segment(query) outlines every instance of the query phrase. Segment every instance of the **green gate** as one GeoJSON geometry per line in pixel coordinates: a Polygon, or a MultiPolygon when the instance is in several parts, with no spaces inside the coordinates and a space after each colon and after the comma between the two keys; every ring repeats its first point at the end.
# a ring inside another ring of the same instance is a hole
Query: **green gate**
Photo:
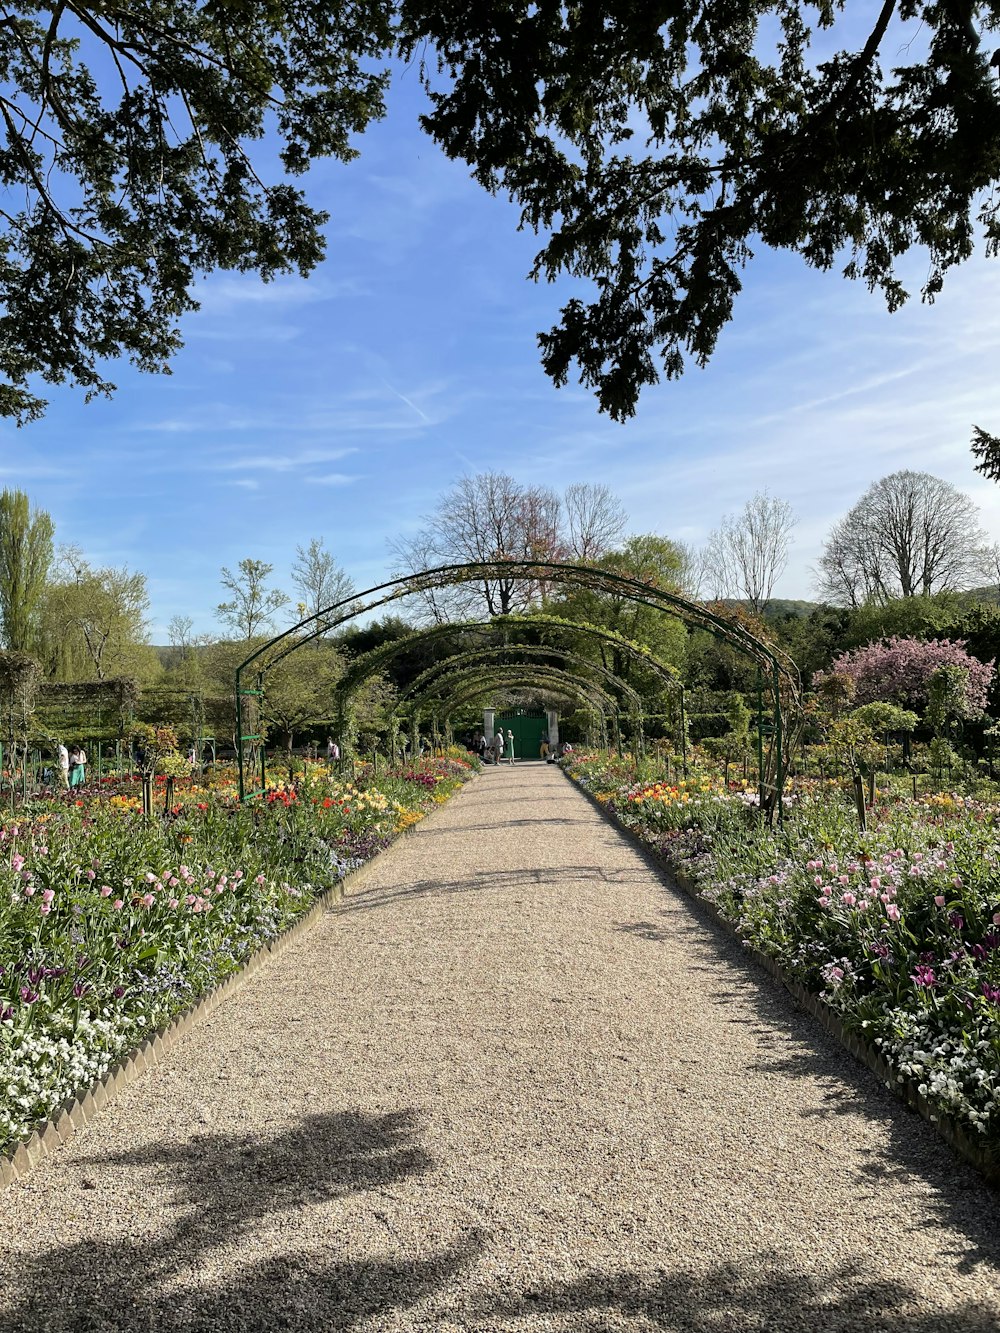
{"type": "Polygon", "coordinates": [[[520,710],[510,710],[497,714],[495,724],[498,730],[501,726],[506,734],[508,729],[513,732],[515,759],[538,759],[542,737],[547,734],[547,717],[545,712],[520,710]]]}

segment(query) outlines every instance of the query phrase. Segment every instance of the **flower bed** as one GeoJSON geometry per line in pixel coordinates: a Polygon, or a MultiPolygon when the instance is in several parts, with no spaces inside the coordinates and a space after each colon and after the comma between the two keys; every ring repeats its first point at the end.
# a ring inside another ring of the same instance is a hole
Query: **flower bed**
{"type": "Polygon", "coordinates": [[[988,1160],[1000,1161],[1000,803],[950,792],[913,799],[896,793],[869,812],[869,830],[860,834],[851,801],[831,784],[800,782],[790,788],[783,829],[767,829],[757,821],[753,793],[725,787],[710,773],[672,785],[645,767],[599,755],[580,755],[565,765],[566,770],[721,913],[744,939],[835,1010],[845,1028],[879,1049],[900,1082],[911,1081],[936,1115],[945,1115],[974,1135],[988,1160]]]}
{"type": "Polygon", "coordinates": [[[242,966],[246,958],[305,913],[316,896],[336,884],[450,795],[471,775],[476,762],[456,756],[422,760],[404,771],[377,777],[366,769],[349,783],[316,765],[294,786],[274,786],[263,799],[241,806],[227,777],[211,784],[177,782],[167,814],[146,820],[133,781],[119,780],[29,805],[0,824],[0,1149],[24,1136],[71,1092],[102,1076],[117,1058],[242,966]]]}

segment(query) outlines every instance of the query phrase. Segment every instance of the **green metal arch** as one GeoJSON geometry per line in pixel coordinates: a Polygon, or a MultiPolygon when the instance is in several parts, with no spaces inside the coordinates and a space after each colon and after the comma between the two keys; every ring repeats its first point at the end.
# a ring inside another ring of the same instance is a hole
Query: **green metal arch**
{"type": "MultiPolygon", "coordinates": [[[[585,711],[591,713],[598,719],[603,739],[607,743],[607,716],[599,702],[595,704],[594,700],[587,694],[568,686],[545,683],[544,692],[554,698],[574,702],[585,711]]],[[[445,700],[445,705],[452,711],[499,688],[537,688],[537,683],[526,677],[525,681],[499,683],[487,681],[481,682],[470,688],[458,689],[445,700]]]]}
{"type": "Polygon", "coordinates": [[[244,698],[262,694],[265,674],[284,656],[350,619],[419,592],[498,577],[521,578],[532,583],[567,584],[624,596],[629,601],[673,614],[727,642],[753,660],[758,668],[758,748],[761,808],[765,809],[765,791],[773,794],[773,807],[780,817],[784,776],[782,678],[794,701],[798,699],[799,674],[789,655],[768,645],[743,626],[698,603],[621,574],[566,562],[517,560],[496,560],[451,564],[386,581],[312,613],[250,653],[235,670],[235,685],[240,799],[246,799],[244,745],[259,747],[261,792],[265,777],[262,736],[244,733],[244,698]],[[763,735],[762,693],[765,673],[772,701],[772,727],[765,766],[763,735]],[[258,688],[249,690],[242,685],[244,672],[256,666],[258,688]]]}
{"type": "Polygon", "coordinates": [[[425,708],[428,700],[444,700],[445,694],[438,691],[447,690],[448,685],[459,684],[472,677],[504,682],[510,675],[516,675],[520,681],[529,683],[555,681],[565,684],[572,682],[578,695],[586,695],[601,700],[607,713],[619,712],[618,704],[613,695],[595,682],[587,681],[572,673],[547,664],[511,663],[507,664],[481,664],[462,667],[446,673],[416,696],[413,701],[413,707],[419,711],[425,708]]]}
{"type": "MultiPolygon", "coordinates": [[[[427,698],[420,706],[426,707],[429,702],[439,702],[443,708],[453,709],[459,705],[457,698],[472,680],[477,681],[471,696],[499,688],[528,688],[548,691],[583,700],[603,718],[614,717],[617,726],[618,709],[616,699],[595,683],[585,681],[571,673],[549,666],[511,664],[487,667],[483,664],[460,669],[452,673],[448,685],[452,686],[446,694],[434,696],[428,689],[427,698]]],[[[434,688],[438,688],[443,682],[439,681],[434,688]]]]}
{"type": "Polygon", "coordinates": [[[595,639],[622,650],[634,660],[645,666],[662,680],[666,688],[681,686],[679,673],[672,665],[659,658],[643,645],[602,627],[552,616],[498,616],[482,621],[450,622],[417,630],[411,635],[389,642],[353,660],[338,683],[334,694],[338,704],[362,685],[370,676],[383,669],[397,656],[415,646],[423,646],[437,639],[476,633],[491,634],[511,629],[550,630],[566,634],[571,633],[595,639]]]}
{"type": "Polygon", "coordinates": [[[499,658],[506,654],[547,656],[556,657],[594,672],[627,696],[636,708],[641,711],[642,699],[637,691],[608,669],[568,650],[540,645],[511,645],[502,647],[472,650],[443,659],[418,675],[398,697],[393,712],[397,711],[410,695],[421,692],[425,686],[433,683],[438,676],[447,674],[450,669],[466,663],[471,665],[484,659],[499,658]]]}
{"type": "MultiPolygon", "coordinates": [[[[435,712],[439,703],[445,714],[446,727],[450,725],[450,714],[456,705],[450,702],[447,694],[440,696],[437,690],[453,681],[459,689],[469,676],[478,676],[481,671],[485,680],[491,681],[493,689],[507,683],[505,677],[509,673],[533,688],[551,689],[555,681],[564,689],[566,681],[572,681],[578,689],[577,697],[589,699],[603,718],[612,717],[616,744],[621,753],[620,707],[617,699],[600,685],[578,674],[542,663],[528,661],[523,663],[469,661],[463,666],[456,666],[452,658],[450,669],[447,661],[423,673],[429,679],[419,687],[415,681],[408,692],[416,693],[409,715],[415,727],[424,713],[435,712]]],[[[641,734],[641,696],[607,669],[599,668],[613,686],[631,695],[633,706],[629,711],[637,729],[641,734]]],[[[526,645],[527,651],[572,656],[563,650],[539,648],[535,645],[526,645]]],[[[506,652],[510,649],[483,650],[483,656],[506,652]]],[[[393,717],[406,701],[401,699],[393,710],[393,717]]],[[[464,654],[455,657],[475,658],[478,654],[464,654]]],[[[590,669],[595,665],[582,659],[590,669]]],[[[602,723],[602,731],[606,730],[606,723],[602,723]]]]}

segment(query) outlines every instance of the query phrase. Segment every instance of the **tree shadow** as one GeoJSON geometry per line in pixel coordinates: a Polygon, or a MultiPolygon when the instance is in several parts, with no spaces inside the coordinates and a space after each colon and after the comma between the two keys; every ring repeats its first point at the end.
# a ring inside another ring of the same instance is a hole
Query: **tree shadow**
{"type": "MultiPolygon", "coordinates": [[[[375,886],[349,890],[343,898],[330,906],[330,914],[347,914],[388,908],[405,901],[427,897],[456,895],[488,891],[506,891],[557,885],[575,882],[595,882],[616,885],[645,882],[642,873],[634,869],[609,870],[591,865],[560,865],[551,867],[516,870],[474,871],[459,879],[424,879],[397,886],[375,886]]],[[[518,901],[511,899],[511,906],[517,905],[518,901]]]]}
{"type": "Polygon", "coordinates": [[[815,1272],[805,1271],[780,1253],[748,1251],[739,1258],[690,1272],[679,1268],[653,1275],[612,1268],[588,1271],[575,1280],[512,1290],[489,1302],[467,1326],[494,1330],[509,1324],[554,1328],[549,1316],[560,1316],[558,1327],[588,1333],[634,1326],[683,1333],[819,1333],[995,1333],[998,1313],[966,1300],[944,1311],[928,1309],[926,1300],[901,1281],[873,1276],[863,1260],[828,1271],[820,1256],[815,1272]]]}
{"type": "MultiPolygon", "coordinates": [[[[996,1222],[998,1193],[918,1115],[888,1089],[811,1015],[802,1010],[790,993],[746,953],[743,945],[717,922],[706,905],[690,897],[652,857],[638,849],[649,870],[659,880],[672,905],[661,910],[664,921],[619,922],[617,929],[654,943],[683,940],[693,970],[707,971],[718,979],[711,996],[725,1003],[738,1003],[743,1010],[725,1019],[753,1033],[759,1053],[747,1070],[771,1076],[807,1080],[820,1092],[820,1103],[799,1112],[804,1119],[835,1122],[838,1117],[862,1115],[878,1122],[888,1132],[885,1146],[861,1149],[860,1182],[876,1190],[890,1180],[921,1180],[929,1189],[921,1192],[922,1203],[946,1226],[961,1232],[968,1244],[961,1257],[961,1267],[967,1270],[984,1263],[1000,1272],[1000,1229],[996,1222]]],[[[959,1330],[998,1327],[996,1321],[953,1325],[959,1330]]]]}
{"type": "Polygon", "coordinates": [[[84,1178],[112,1172],[134,1178],[129,1187],[138,1195],[150,1172],[177,1215],[152,1234],[137,1234],[131,1241],[93,1239],[0,1257],[0,1332],[88,1333],[92,1330],[240,1330],[244,1333],[282,1329],[351,1328],[371,1316],[405,1309],[452,1278],[481,1252],[484,1237],[470,1230],[456,1246],[418,1256],[349,1261],[326,1245],[281,1256],[255,1257],[257,1229],[307,1212],[311,1206],[353,1193],[381,1192],[398,1181],[428,1172],[435,1164],[416,1139],[416,1112],[405,1110],[383,1116],[346,1112],[307,1116],[291,1130],[267,1139],[236,1133],[202,1135],[187,1143],[139,1149],[114,1156],[75,1159],[84,1178]],[[238,1245],[238,1267],[219,1263],[220,1250],[238,1245]]]}

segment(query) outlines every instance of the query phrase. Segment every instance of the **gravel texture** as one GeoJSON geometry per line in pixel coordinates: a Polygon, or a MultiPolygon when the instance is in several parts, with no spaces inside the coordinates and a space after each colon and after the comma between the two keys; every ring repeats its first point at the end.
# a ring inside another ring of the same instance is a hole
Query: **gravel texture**
{"type": "Polygon", "coordinates": [[[995,1194],[759,971],[550,765],[491,768],[385,855],[313,932],[258,974],[79,1136],[0,1198],[0,1331],[87,1333],[103,1330],[674,1330],[994,1333],[1000,1323],[1000,1217],[995,1194]]]}

